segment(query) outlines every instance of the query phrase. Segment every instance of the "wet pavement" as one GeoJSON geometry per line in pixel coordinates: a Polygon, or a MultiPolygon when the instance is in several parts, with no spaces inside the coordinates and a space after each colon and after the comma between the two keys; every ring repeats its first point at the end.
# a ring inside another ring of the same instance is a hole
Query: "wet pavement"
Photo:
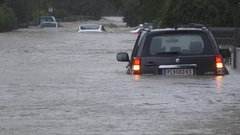
{"type": "MultiPolygon", "coordinates": [[[[133,76],[125,74],[125,69],[126,63],[120,63],[116,61],[116,52],[126,51],[130,53],[137,35],[130,35],[127,29],[122,27],[118,28],[113,28],[105,27],[109,31],[105,33],[76,33],[77,24],[62,24],[66,27],[55,29],[40,29],[36,28],[24,29],[6,33],[0,33],[0,128],[0,135],[96,135],[146,135],[144,134],[158,135],[240,135],[240,87],[239,89],[240,72],[233,70],[229,67],[230,75],[224,76],[165,77],[155,76],[133,76]]],[[[109,22],[109,27],[113,24],[109,22]]]]}

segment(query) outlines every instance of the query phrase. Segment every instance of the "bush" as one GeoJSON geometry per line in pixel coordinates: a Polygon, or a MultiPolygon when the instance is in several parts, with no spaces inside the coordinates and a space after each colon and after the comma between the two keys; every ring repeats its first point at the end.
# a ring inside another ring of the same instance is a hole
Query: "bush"
{"type": "Polygon", "coordinates": [[[8,31],[12,30],[16,28],[17,20],[15,15],[13,11],[12,10],[12,9],[5,7],[0,7],[0,32],[8,31]]]}
{"type": "Polygon", "coordinates": [[[33,25],[38,25],[38,17],[41,16],[47,16],[48,14],[46,11],[42,10],[37,10],[33,12],[32,15],[33,20],[32,21],[33,25]]]}
{"type": "Polygon", "coordinates": [[[64,20],[65,17],[67,17],[71,16],[70,12],[66,11],[68,10],[62,9],[55,9],[54,16],[59,19],[64,20]]]}

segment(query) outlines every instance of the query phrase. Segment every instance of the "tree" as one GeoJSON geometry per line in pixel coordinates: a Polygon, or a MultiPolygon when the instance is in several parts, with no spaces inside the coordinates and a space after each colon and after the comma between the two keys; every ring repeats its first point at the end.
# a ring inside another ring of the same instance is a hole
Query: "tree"
{"type": "Polygon", "coordinates": [[[157,17],[158,19],[158,15],[159,17],[161,12],[161,7],[163,3],[163,0],[140,0],[140,7],[142,19],[142,21],[147,22],[151,22],[155,20],[158,20],[157,17]]]}
{"type": "Polygon", "coordinates": [[[58,0],[53,1],[53,2],[56,8],[59,9],[59,8],[63,9],[67,11],[71,14],[74,15],[79,15],[92,16],[97,19],[99,19],[103,12],[105,2],[107,1],[105,0],[72,0],[64,0],[66,1],[61,0],[61,2],[55,2],[58,0]]]}
{"type": "Polygon", "coordinates": [[[150,22],[152,22],[159,21],[159,17],[161,13],[161,7],[163,3],[163,0],[126,0],[122,0],[123,9],[124,21],[130,26],[135,26],[141,23],[150,22]]]}
{"type": "Polygon", "coordinates": [[[123,4],[124,9],[123,13],[124,17],[124,21],[127,22],[128,25],[132,27],[132,26],[136,26],[138,24],[142,22],[142,18],[141,11],[139,7],[140,7],[140,3],[139,0],[122,0],[124,1],[123,4]]]}
{"type": "Polygon", "coordinates": [[[15,14],[17,18],[17,23],[19,24],[24,23],[28,23],[30,15],[29,0],[8,0],[6,4],[9,7],[13,9],[13,11],[15,14]]]}
{"type": "Polygon", "coordinates": [[[0,32],[4,31],[8,31],[16,28],[16,18],[14,12],[13,14],[13,10],[4,6],[3,6],[1,7],[0,8],[0,32]]]}
{"type": "MultiPolygon", "coordinates": [[[[240,19],[235,20],[233,16],[240,15],[238,14],[233,15],[234,11],[237,11],[237,7],[230,4],[228,0],[200,0],[202,1],[196,0],[180,0],[182,1],[174,0],[170,0],[167,2],[166,0],[164,8],[162,10],[164,11],[162,15],[161,24],[163,26],[171,27],[175,25],[176,24],[186,24],[194,22],[197,23],[201,23],[208,26],[230,26],[236,26],[234,22],[235,22],[240,19]]],[[[237,2],[234,3],[238,6],[237,2]]]]}
{"type": "Polygon", "coordinates": [[[233,25],[231,26],[240,27],[240,1],[238,0],[226,0],[226,5],[228,8],[228,12],[230,13],[227,19],[227,23],[233,25]]]}

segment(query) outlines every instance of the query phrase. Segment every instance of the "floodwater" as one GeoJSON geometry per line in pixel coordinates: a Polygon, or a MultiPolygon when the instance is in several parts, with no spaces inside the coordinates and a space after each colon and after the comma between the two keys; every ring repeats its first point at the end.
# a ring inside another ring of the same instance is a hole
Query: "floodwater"
{"type": "MultiPolygon", "coordinates": [[[[17,31],[0,34],[0,135],[148,135],[240,135],[240,87],[239,89],[240,72],[233,70],[229,67],[230,75],[224,76],[168,77],[153,76],[137,76],[127,75],[125,67],[127,63],[120,63],[116,61],[116,53],[123,51],[130,53],[137,35],[128,34],[129,29],[121,27],[106,27],[109,32],[103,33],[76,33],[77,23],[63,23],[64,28],[52,29],[42,29],[34,28],[17,30],[17,31]]],[[[115,23],[118,24],[115,19],[110,23],[104,19],[109,26],[115,23]]]]}

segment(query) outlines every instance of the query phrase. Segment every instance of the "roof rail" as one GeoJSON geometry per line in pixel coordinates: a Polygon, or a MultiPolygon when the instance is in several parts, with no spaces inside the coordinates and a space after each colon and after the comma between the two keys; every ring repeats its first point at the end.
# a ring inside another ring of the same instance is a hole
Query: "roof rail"
{"type": "Polygon", "coordinates": [[[190,23],[186,26],[189,28],[198,28],[203,30],[206,31],[208,30],[206,26],[202,24],[196,23],[190,23]]]}
{"type": "Polygon", "coordinates": [[[206,27],[202,27],[202,30],[207,31],[208,31],[208,28],[206,27]]]}
{"type": "Polygon", "coordinates": [[[204,28],[205,27],[206,28],[203,24],[193,23],[189,23],[187,26],[187,27],[192,28],[204,28]]]}

